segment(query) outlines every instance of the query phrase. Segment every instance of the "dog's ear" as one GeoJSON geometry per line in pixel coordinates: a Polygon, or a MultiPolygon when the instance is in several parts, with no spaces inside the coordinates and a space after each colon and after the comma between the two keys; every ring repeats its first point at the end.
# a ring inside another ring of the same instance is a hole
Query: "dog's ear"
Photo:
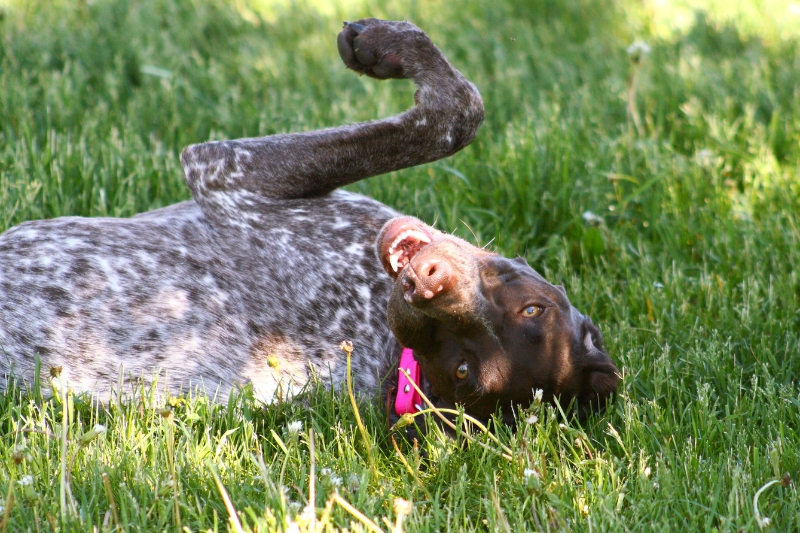
{"type": "Polygon", "coordinates": [[[613,362],[603,348],[602,337],[599,330],[592,323],[588,317],[583,320],[581,328],[581,335],[585,355],[579,376],[580,386],[577,401],[579,418],[584,419],[590,412],[602,409],[610,398],[615,394],[620,380],[619,372],[613,362]]]}

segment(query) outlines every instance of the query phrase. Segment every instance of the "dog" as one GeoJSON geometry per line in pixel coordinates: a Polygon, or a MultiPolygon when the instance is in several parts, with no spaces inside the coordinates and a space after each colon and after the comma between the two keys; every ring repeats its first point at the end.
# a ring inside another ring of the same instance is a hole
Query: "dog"
{"type": "Polygon", "coordinates": [[[0,371],[8,378],[33,381],[37,358],[43,368],[60,367],[71,388],[106,398],[115,390],[162,377],[175,395],[196,385],[223,395],[242,385],[251,384],[256,397],[266,402],[295,394],[314,379],[336,388],[347,380],[341,341],[352,341],[353,386],[358,393],[382,395],[394,417],[421,408],[408,380],[413,380],[439,408],[462,405],[468,414],[484,420],[499,411],[504,421],[513,424],[515,408],[530,405],[537,390],[544,401],[575,402],[581,411],[600,406],[615,392],[620,377],[593,322],[571,305],[563,288],[549,283],[521,258],[506,259],[365,197],[339,188],[376,175],[441,159],[459,151],[473,141],[485,115],[481,96],[420,29],[410,23],[365,19],[346,24],[338,37],[338,52],[348,68],[376,79],[411,78],[417,85],[414,108],[391,118],[310,132],[198,144],[183,149],[180,162],[193,199],[126,219],[66,217],[23,223],[0,236],[0,371]]]}

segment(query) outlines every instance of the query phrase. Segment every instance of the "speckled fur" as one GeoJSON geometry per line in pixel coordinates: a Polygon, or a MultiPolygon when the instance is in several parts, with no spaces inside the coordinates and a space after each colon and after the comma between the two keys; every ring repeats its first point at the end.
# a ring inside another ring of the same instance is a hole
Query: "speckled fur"
{"type": "Polygon", "coordinates": [[[364,393],[377,392],[380,381],[394,366],[400,349],[386,324],[386,306],[392,284],[375,255],[375,239],[384,223],[399,214],[372,199],[334,189],[367,177],[445,157],[463,148],[473,139],[483,119],[483,105],[476,88],[455,70],[424,34],[412,24],[366,19],[345,27],[339,38],[339,51],[347,67],[377,78],[412,78],[418,85],[415,108],[393,118],[314,132],[199,144],[184,149],[181,160],[193,200],[126,219],[69,217],[23,223],[0,236],[0,373],[32,381],[37,353],[44,368],[61,366],[73,389],[108,397],[121,375],[126,387],[141,378],[150,383],[157,375],[174,393],[198,385],[208,392],[225,394],[236,386],[251,382],[258,397],[266,401],[300,390],[313,374],[335,386],[344,380],[344,353],[338,348],[343,339],[354,342],[355,386],[364,393]]]}

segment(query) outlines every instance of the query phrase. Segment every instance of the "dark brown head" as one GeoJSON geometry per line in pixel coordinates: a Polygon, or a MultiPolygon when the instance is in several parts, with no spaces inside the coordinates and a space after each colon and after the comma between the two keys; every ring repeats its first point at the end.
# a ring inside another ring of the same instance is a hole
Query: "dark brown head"
{"type": "Polygon", "coordinates": [[[604,350],[600,333],[590,320],[571,305],[563,288],[549,283],[521,258],[511,260],[476,247],[454,236],[442,233],[412,217],[392,219],[382,230],[377,241],[378,254],[385,269],[395,281],[388,307],[389,325],[400,344],[413,350],[440,406],[462,405],[469,414],[486,420],[499,406],[507,423],[513,422],[514,407],[531,405],[535,390],[542,389],[545,402],[557,397],[564,407],[574,399],[580,415],[603,404],[616,390],[619,379],[616,367],[604,350]]]}

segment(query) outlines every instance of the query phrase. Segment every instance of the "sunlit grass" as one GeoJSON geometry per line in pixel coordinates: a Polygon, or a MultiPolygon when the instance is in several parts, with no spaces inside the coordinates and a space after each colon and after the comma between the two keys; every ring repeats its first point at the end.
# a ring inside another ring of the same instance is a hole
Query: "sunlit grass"
{"type": "Polygon", "coordinates": [[[789,0],[765,0],[761,1],[739,0],[648,0],[643,4],[651,19],[652,28],[656,34],[665,37],[688,30],[694,23],[697,12],[705,13],[717,23],[731,25],[744,33],[768,40],[795,38],[800,36],[800,2],[789,0]]]}

